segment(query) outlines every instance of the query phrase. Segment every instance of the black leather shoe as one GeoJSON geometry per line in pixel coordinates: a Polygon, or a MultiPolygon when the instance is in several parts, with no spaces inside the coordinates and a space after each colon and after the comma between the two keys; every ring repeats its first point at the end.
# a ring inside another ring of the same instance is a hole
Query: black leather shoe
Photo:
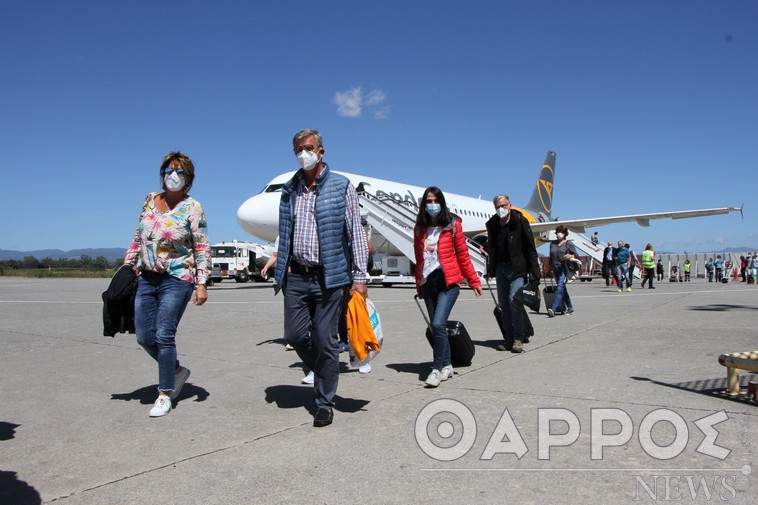
{"type": "Polygon", "coordinates": [[[323,427],[327,426],[331,424],[333,420],[333,410],[326,408],[319,408],[314,417],[313,427],[323,427]]]}

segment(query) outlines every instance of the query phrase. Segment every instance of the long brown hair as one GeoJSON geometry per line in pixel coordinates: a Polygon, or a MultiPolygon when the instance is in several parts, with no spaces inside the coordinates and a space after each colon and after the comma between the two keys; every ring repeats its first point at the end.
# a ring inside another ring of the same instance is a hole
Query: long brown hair
{"type": "Polygon", "coordinates": [[[441,207],[441,212],[436,216],[437,225],[444,227],[452,222],[452,216],[447,207],[444,195],[440,188],[433,186],[429,186],[424,192],[419,206],[419,210],[416,221],[416,226],[421,227],[431,226],[431,219],[426,210],[426,199],[428,194],[432,193],[436,198],[441,207]]]}

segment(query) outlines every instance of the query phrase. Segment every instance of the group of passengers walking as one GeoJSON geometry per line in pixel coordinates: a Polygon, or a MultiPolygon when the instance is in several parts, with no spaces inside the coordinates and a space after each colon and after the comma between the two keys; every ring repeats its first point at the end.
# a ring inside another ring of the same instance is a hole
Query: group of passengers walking
{"type": "MultiPolygon", "coordinates": [[[[301,168],[283,187],[279,210],[279,233],[274,275],[276,292],[284,293],[284,340],[293,347],[306,367],[314,372],[314,427],[331,425],[339,376],[338,325],[345,297],[358,293],[367,296],[367,239],[362,227],[356,190],[347,178],[331,171],[323,159],[325,151],[319,131],[303,129],[293,137],[293,152],[301,168]]],[[[201,204],[188,194],[196,177],[193,162],[183,152],[166,154],[159,168],[162,192],[150,192],[143,204],[134,236],[123,264],[138,273],[135,303],[135,325],[137,341],[158,364],[158,397],[148,414],[153,418],[167,415],[191,372],[177,360],[175,333],[189,301],[202,306],[207,300],[206,283],[209,279],[210,249],[205,216],[201,204]]],[[[433,185],[424,191],[414,230],[417,293],[424,301],[431,320],[433,365],[425,384],[431,388],[454,376],[446,323],[461,289],[459,283],[465,279],[478,297],[483,290],[470,258],[460,218],[448,210],[443,192],[433,185]]],[[[497,279],[498,300],[505,339],[513,343],[511,352],[522,352],[525,338],[523,306],[513,298],[529,276],[539,281],[540,269],[532,232],[526,217],[511,207],[508,195],[497,195],[493,200],[495,214],[486,224],[488,235],[486,252],[490,259],[487,274],[497,279]]],[[[560,289],[556,304],[564,298],[569,309],[574,310],[565,287],[566,278],[565,261],[577,255],[567,238],[568,230],[559,226],[558,240],[551,246],[551,261],[560,289]]]]}
{"type": "Polygon", "coordinates": [[[643,289],[647,281],[649,289],[655,289],[653,285],[653,279],[655,276],[655,270],[654,251],[651,244],[647,244],[640,260],[629,244],[619,239],[617,247],[614,247],[612,242],[609,241],[603,253],[603,276],[606,282],[606,286],[611,286],[613,280],[615,280],[618,292],[624,291],[624,286],[626,283],[626,291],[631,292],[635,268],[639,266],[644,270],[645,274],[642,284],[643,289]]]}

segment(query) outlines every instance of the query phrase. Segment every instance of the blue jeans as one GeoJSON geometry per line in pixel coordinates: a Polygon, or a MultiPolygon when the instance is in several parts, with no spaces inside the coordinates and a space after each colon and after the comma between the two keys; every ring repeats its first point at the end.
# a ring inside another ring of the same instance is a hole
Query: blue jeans
{"type": "Polygon", "coordinates": [[[158,364],[159,374],[159,391],[170,392],[175,389],[175,371],[179,366],[175,343],[176,330],[193,292],[193,285],[187,282],[167,274],[158,274],[151,272],[144,272],[139,276],[135,302],[135,325],[137,341],[158,364]]]}
{"type": "Polygon", "coordinates": [[[566,286],[567,275],[565,269],[561,268],[559,269],[554,269],[553,273],[557,281],[556,293],[553,304],[551,308],[555,312],[560,306],[562,301],[565,301],[566,311],[573,311],[573,306],[568,292],[566,286]]]}
{"type": "Polygon", "coordinates": [[[629,282],[628,273],[628,264],[620,264],[617,268],[617,283],[619,289],[623,289],[624,280],[626,281],[627,287],[631,287],[629,282]]]}
{"type": "Polygon", "coordinates": [[[284,340],[292,345],[307,369],[314,371],[314,400],[317,408],[332,408],[335,404],[334,398],[336,394],[339,377],[339,368],[338,325],[343,303],[343,298],[346,294],[346,286],[328,289],[324,286],[323,273],[304,273],[288,272],[284,292],[284,340]]]}
{"type": "Polygon", "coordinates": [[[425,283],[421,287],[422,294],[430,317],[432,333],[433,361],[433,369],[439,370],[451,364],[451,353],[447,331],[447,324],[449,316],[460,292],[460,286],[456,284],[447,287],[442,269],[437,269],[428,276],[425,283]]]}
{"type": "Polygon", "coordinates": [[[496,277],[498,297],[498,303],[501,309],[501,315],[504,331],[508,340],[523,341],[524,337],[524,330],[523,307],[519,302],[514,302],[513,298],[516,292],[524,285],[525,281],[523,276],[511,278],[513,274],[511,265],[497,264],[496,269],[496,277]]]}

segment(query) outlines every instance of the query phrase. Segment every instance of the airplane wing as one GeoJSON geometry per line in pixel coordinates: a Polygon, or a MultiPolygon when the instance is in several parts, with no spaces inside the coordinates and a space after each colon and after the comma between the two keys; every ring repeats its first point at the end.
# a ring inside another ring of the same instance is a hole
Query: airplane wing
{"type": "Polygon", "coordinates": [[[742,215],[742,207],[738,208],[734,207],[724,207],[720,208],[653,213],[608,217],[581,219],[571,219],[530,223],[533,233],[540,233],[554,230],[558,224],[563,224],[570,230],[575,232],[582,233],[588,228],[602,226],[615,223],[628,222],[635,222],[644,227],[648,227],[651,220],[667,218],[676,219],[681,219],[726,214],[739,211],[742,215]]]}

